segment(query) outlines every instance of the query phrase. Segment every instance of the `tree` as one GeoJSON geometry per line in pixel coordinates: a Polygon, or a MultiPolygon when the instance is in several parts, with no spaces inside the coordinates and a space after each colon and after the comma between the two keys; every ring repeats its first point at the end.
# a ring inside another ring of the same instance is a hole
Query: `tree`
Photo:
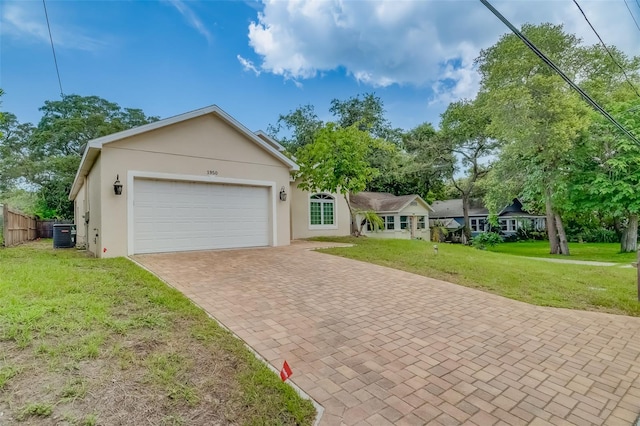
{"type": "Polygon", "coordinates": [[[390,122],[384,116],[385,113],[383,101],[372,93],[368,93],[361,96],[357,95],[343,101],[337,99],[333,99],[329,110],[336,119],[337,125],[341,127],[349,127],[355,125],[362,131],[367,132],[373,137],[385,140],[396,144],[400,142],[401,136],[401,131],[392,127],[390,122]]]}
{"type": "MultiPolygon", "coordinates": [[[[640,207],[640,147],[615,129],[603,118],[597,117],[591,126],[588,139],[575,156],[570,190],[572,201],[579,209],[592,212],[604,212],[614,219],[620,232],[621,252],[637,251],[638,227],[640,207]]],[[[640,117],[633,108],[640,108],[640,102],[632,102],[610,103],[607,108],[631,131],[640,136],[640,117]]]]}
{"type": "Polygon", "coordinates": [[[68,195],[82,155],[89,140],[151,122],[156,121],[158,117],[148,117],[139,109],[122,108],[118,105],[96,96],[67,95],[58,101],[46,101],[41,110],[43,115],[37,127],[33,128],[30,124],[19,124],[13,115],[7,113],[2,128],[5,135],[1,140],[0,149],[3,155],[10,154],[0,167],[0,172],[7,176],[9,184],[15,184],[18,179],[24,187],[37,190],[41,204],[40,210],[50,215],[61,218],[73,218],[73,205],[68,200],[68,195]]]}
{"type": "Polygon", "coordinates": [[[401,176],[399,181],[409,183],[415,190],[407,192],[415,192],[419,194],[427,201],[433,201],[444,196],[445,190],[444,180],[447,178],[445,165],[450,164],[453,160],[451,154],[438,149],[438,134],[431,123],[423,123],[403,134],[402,144],[405,150],[410,156],[406,163],[405,167],[400,170],[401,176]]]}
{"type": "Polygon", "coordinates": [[[385,142],[381,140],[372,138],[368,133],[359,129],[357,124],[347,127],[340,127],[330,122],[323,126],[316,134],[315,140],[311,143],[304,146],[297,151],[297,160],[300,167],[299,175],[301,180],[298,186],[301,190],[312,191],[323,191],[342,194],[348,206],[351,216],[351,232],[356,233],[355,213],[349,201],[349,194],[363,191],[371,180],[377,175],[378,171],[369,164],[368,157],[373,147],[380,147],[384,150],[385,142]]]}
{"type": "MultiPolygon", "coordinates": [[[[568,255],[569,251],[562,218],[562,205],[567,196],[566,189],[568,165],[575,146],[584,135],[590,123],[591,112],[583,102],[553,70],[544,63],[513,34],[506,34],[492,47],[482,50],[477,62],[481,77],[481,94],[486,97],[485,105],[491,120],[488,131],[504,142],[504,146],[499,156],[497,168],[492,180],[500,185],[489,186],[488,201],[495,201],[503,197],[495,196],[505,188],[517,188],[534,202],[544,202],[551,253],[568,255]],[[509,184],[503,179],[510,179],[509,184]]],[[[580,71],[581,57],[580,40],[573,35],[566,34],[561,25],[544,24],[536,25],[525,24],[521,30],[536,46],[548,56],[569,76],[575,78],[580,71]]],[[[510,198],[521,194],[513,193],[510,198]]]]}
{"type": "Polygon", "coordinates": [[[267,133],[272,137],[280,142],[292,155],[296,155],[297,150],[313,142],[317,131],[322,128],[324,123],[319,119],[312,105],[303,105],[285,115],[280,115],[276,124],[268,126],[267,133]],[[283,131],[289,132],[291,135],[282,135],[283,131]]]}
{"type": "MultiPolygon", "coordinates": [[[[575,210],[592,213],[597,212],[612,218],[620,237],[622,252],[636,251],[637,247],[638,231],[638,217],[640,213],[640,193],[637,189],[640,185],[640,148],[617,130],[601,116],[595,114],[587,135],[573,157],[570,186],[571,200],[575,210]]],[[[627,77],[638,86],[640,82],[640,57],[630,58],[612,45],[606,49],[599,45],[584,48],[584,76],[583,87],[605,107],[613,116],[635,135],[640,136],[640,106],[634,89],[630,87],[627,77]]]]}
{"type": "Polygon", "coordinates": [[[0,157],[2,160],[0,163],[0,194],[13,190],[19,183],[23,183],[24,177],[29,175],[31,165],[29,159],[31,138],[35,128],[29,123],[20,123],[15,115],[10,113],[5,112],[0,114],[0,157]]]}
{"type": "MultiPolygon", "coordinates": [[[[365,190],[395,193],[397,195],[416,193],[427,199],[434,199],[433,190],[439,191],[442,187],[441,182],[430,182],[430,176],[423,176],[419,168],[414,167],[413,156],[401,150],[402,131],[392,127],[390,122],[386,119],[383,101],[373,93],[351,97],[345,100],[333,99],[329,111],[333,116],[337,127],[347,128],[355,125],[360,130],[367,133],[373,138],[382,139],[394,145],[394,150],[387,144],[382,148],[375,146],[370,150],[368,161],[371,167],[380,171],[368,184],[365,190]]],[[[286,114],[280,115],[276,125],[269,125],[268,130],[269,135],[278,140],[290,154],[297,157],[299,149],[313,142],[317,133],[325,124],[319,119],[312,105],[304,105],[286,114]]]]}
{"type": "Polygon", "coordinates": [[[443,161],[443,165],[447,171],[447,176],[462,198],[464,221],[465,219],[464,232],[467,241],[471,241],[471,232],[469,216],[470,200],[476,189],[476,185],[479,180],[486,176],[489,170],[488,157],[494,155],[499,145],[498,141],[488,135],[489,118],[482,104],[483,98],[479,98],[473,101],[464,100],[452,103],[442,115],[441,126],[441,136],[435,140],[439,141],[436,149],[443,151],[448,161],[443,161]],[[464,178],[456,178],[462,172],[466,174],[464,178]]]}

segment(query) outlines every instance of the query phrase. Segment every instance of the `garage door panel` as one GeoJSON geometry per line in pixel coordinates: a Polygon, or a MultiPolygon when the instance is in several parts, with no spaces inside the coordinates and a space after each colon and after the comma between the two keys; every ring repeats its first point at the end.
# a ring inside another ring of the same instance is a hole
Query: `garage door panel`
{"type": "Polygon", "coordinates": [[[134,253],[142,253],[267,246],[270,242],[269,188],[248,186],[142,179],[135,179],[134,184],[134,253]]]}

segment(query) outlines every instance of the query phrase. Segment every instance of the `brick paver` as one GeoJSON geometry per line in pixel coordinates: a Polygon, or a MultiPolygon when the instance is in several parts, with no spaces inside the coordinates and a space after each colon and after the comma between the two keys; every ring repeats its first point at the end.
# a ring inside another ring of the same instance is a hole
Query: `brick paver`
{"type": "Polygon", "coordinates": [[[196,252],[134,256],[139,262],[184,293],[250,345],[277,369],[286,358],[294,372],[292,380],[325,408],[322,424],[457,424],[498,425],[551,424],[598,425],[631,424],[640,412],[640,318],[533,306],[453,284],[379,266],[310,251],[322,243],[294,242],[290,247],[244,250],[196,252]]]}

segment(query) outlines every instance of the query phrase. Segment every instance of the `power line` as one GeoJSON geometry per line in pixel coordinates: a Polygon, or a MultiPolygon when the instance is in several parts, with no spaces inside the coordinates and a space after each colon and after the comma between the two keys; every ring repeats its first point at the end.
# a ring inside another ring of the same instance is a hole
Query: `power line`
{"type": "MultiPolygon", "coordinates": [[[[628,5],[627,0],[624,0],[625,5],[635,24],[639,31],[640,31],[640,26],[637,21],[628,5]]],[[[637,2],[639,7],[640,7],[640,2],[637,0],[636,0],[636,4],[637,2]]]]}
{"type": "MultiPolygon", "coordinates": [[[[585,13],[577,1],[578,0],[573,0],[574,4],[576,5],[588,24],[596,35],[602,45],[608,54],[615,64],[619,67],[623,74],[627,82],[631,87],[639,98],[640,94],[634,84],[630,80],[625,70],[615,58],[596,30],[587,17],[585,13]]],[[[627,1],[625,0],[625,5],[627,1]]]]}
{"type": "Polygon", "coordinates": [[[50,25],[46,6],[45,0],[42,0],[48,29],[53,55],[55,67],[57,75],[60,90],[60,94],[63,99],[64,97],[63,89],[62,87],[60,75],[58,65],[56,54],[52,37],[50,25]]]}
{"type": "Polygon", "coordinates": [[[640,145],[640,141],[628,130],[613,117],[585,92],[578,86],[554,63],[543,53],[509,21],[486,0],[479,0],[518,37],[541,59],[551,68],[557,73],[575,90],[581,95],[583,99],[591,105],[595,109],[602,114],[605,118],[637,144],[640,145]]]}

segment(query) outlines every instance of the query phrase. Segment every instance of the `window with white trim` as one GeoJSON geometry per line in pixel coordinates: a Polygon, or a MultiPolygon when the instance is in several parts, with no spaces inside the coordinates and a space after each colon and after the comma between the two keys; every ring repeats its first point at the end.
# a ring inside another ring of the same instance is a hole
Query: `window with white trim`
{"type": "Polygon", "coordinates": [[[315,194],[310,196],[310,225],[315,226],[335,226],[335,198],[327,194],[315,194]]]}
{"type": "Polygon", "coordinates": [[[401,230],[405,230],[410,228],[409,223],[409,217],[407,216],[400,216],[400,228],[401,230]]]}
{"type": "Polygon", "coordinates": [[[502,231],[513,232],[517,230],[516,221],[515,219],[501,219],[499,220],[500,226],[502,231]]]}
{"type": "Polygon", "coordinates": [[[393,216],[382,216],[383,222],[384,220],[384,229],[386,230],[394,230],[395,228],[395,217],[393,216]]]}
{"type": "Polygon", "coordinates": [[[486,231],[486,225],[487,221],[484,219],[470,219],[470,228],[472,232],[481,232],[486,231]]]}
{"type": "Polygon", "coordinates": [[[425,216],[418,216],[417,227],[417,229],[424,229],[426,228],[425,223],[426,223],[425,218],[425,216]]]}

